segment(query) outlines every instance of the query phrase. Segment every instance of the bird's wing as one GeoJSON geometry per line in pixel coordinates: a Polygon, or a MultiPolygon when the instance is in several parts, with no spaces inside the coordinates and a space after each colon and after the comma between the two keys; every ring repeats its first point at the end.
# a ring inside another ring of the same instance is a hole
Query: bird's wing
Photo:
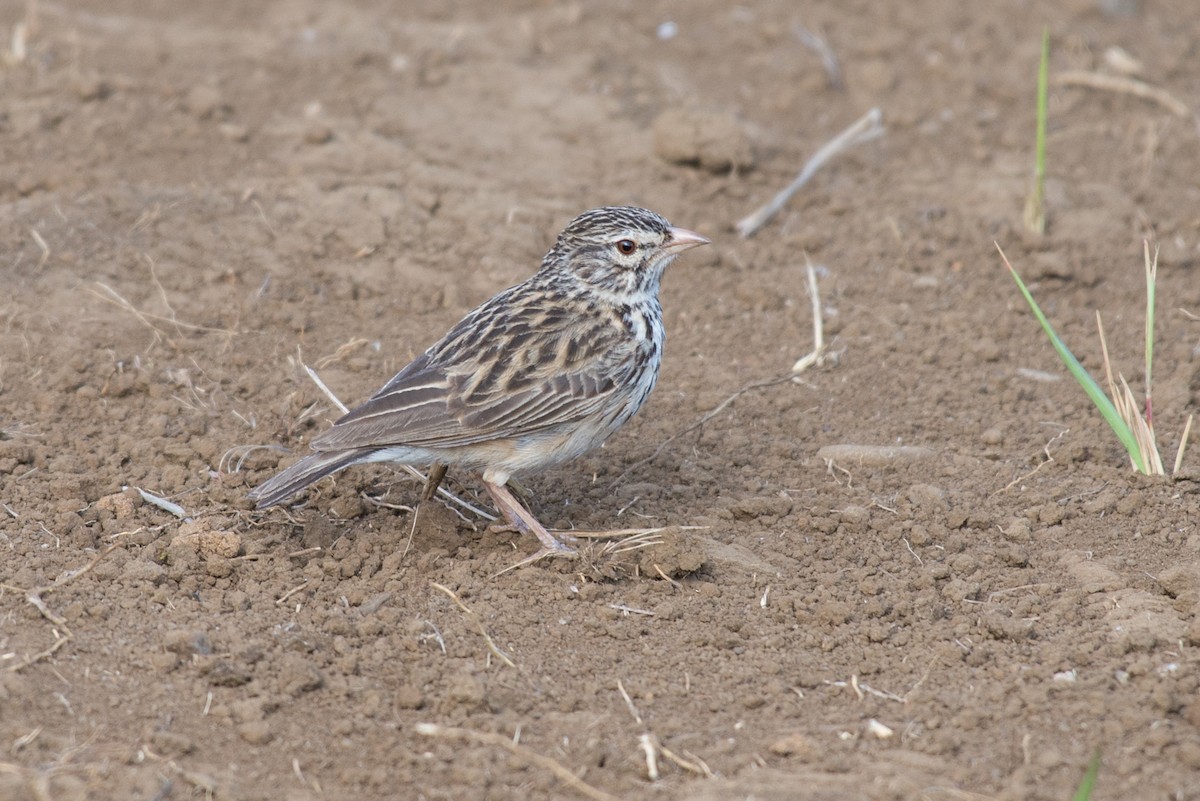
{"type": "Polygon", "coordinates": [[[603,409],[637,369],[637,352],[616,320],[573,321],[552,301],[523,305],[520,315],[506,313],[505,303],[494,309],[496,298],[464,319],[446,337],[399,373],[366,403],[352,410],[312,441],[312,447],[322,451],[395,445],[438,448],[453,447],[523,435],[587,418],[603,409]]]}

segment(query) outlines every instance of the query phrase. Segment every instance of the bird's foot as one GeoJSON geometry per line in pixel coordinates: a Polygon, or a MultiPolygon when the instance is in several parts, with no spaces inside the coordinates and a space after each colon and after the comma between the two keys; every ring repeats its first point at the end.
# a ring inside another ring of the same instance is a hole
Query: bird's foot
{"type": "Polygon", "coordinates": [[[554,534],[560,536],[568,536],[572,539],[581,540],[585,539],[594,540],[621,540],[652,536],[661,532],[668,527],[661,526],[649,528],[633,528],[609,530],[572,530],[568,532],[557,530],[548,530],[554,534]]]}
{"type": "Polygon", "coordinates": [[[561,543],[554,546],[545,545],[533,554],[493,574],[494,578],[514,570],[534,563],[546,558],[557,557],[565,557],[574,558],[579,555],[575,549],[561,543]]]}
{"type": "Polygon", "coordinates": [[[522,506],[505,486],[485,481],[485,485],[508,522],[514,528],[521,533],[535,535],[543,545],[539,551],[496,574],[500,575],[522,566],[527,565],[551,556],[576,556],[576,549],[571,546],[579,541],[571,535],[561,535],[562,540],[548,531],[522,506]]]}

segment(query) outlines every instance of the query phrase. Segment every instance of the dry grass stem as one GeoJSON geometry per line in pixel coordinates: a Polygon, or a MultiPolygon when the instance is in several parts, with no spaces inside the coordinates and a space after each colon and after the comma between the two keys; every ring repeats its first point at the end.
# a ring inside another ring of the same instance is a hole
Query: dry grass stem
{"type": "Polygon", "coordinates": [[[398,511],[402,511],[410,513],[416,513],[419,509],[409,505],[387,502],[363,492],[359,494],[363,500],[377,507],[398,511]]]}
{"type": "Polygon", "coordinates": [[[1165,90],[1150,85],[1144,82],[1131,78],[1086,71],[1067,71],[1056,76],[1055,81],[1058,85],[1078,86],[1133,95],[1157,103],[1178,117],[1187,118],[1190,114],[1188,107],[1165,90]]]}
{"type": "Polygon", "coordinates": [[[704,761],[695,755],[685,751],[686,759],[673,752],[659,741],[657,745],[661,754],[678,767],[706,778],[714,778],[715,774],[704,761]]]}
{"type": "Polygon", "coordinates": [[[887,700],[907,705],[908,701],[906,698],[890,692],[876,689],[872,687],[864,682],[858,682],[858,686],[862,692],[887,700]]]}
{"type": "Polygon", "coordinates": [[[617,603],[610,603],[606,606],[621,612],[626,615],[635,614],[652,617],[656,616],[656,613],[652,611],[629,606],[625,604],[617,603]]]}
{"type": "Polygon", "coordinates": [[[292,596],[306,588],[310,581],[306,579],[305,581],[287,591],[275,601],[276,605],[282,605],[292,596]]]}
{"type": "Polygon", "coordinates": [[[416,508],[412,510],[412,517],[409,531],[401,558],[406,558],[410,550],[415,539],[415,534],[419,523],[422,504],[418,504],[416,508]]]}
{"type": "Polygon", "coordinates": [[[646,762],[647,776],[651,781],[658,781],[660,778],[657,759],[657,749],[654,736],[649,733],[643,733],[639,738],[639,743],[644,753],[646,762]]]}
{"type": "Polygon", "coordinates": [[[51,585],[38,586],[28,590],[0,583],[0,589],[24,595],[26,601],[38,609],[39,613],[53,625],[52,631],[56,639],[50,647],[25,659],[19,663],[6,668],[10,672],[17,672],[56,653],[74,636],[64,618],[49,609],[41,596],[64,587],[73,581],[89,572],[103,559],[122,543],[116,542],[103,549],[82,568],[61,574],[51,585]]]}
{"type": "Polygon", "coordinates": [[[165,511],[186,522],[191,520],[191,518],[183,507],[160,496],[155,495],[138,487],[133,487],[145,501],[165,511]]]}
{"type": "Polygon", "coordinates": [[[654,564],[653,566],[658,575],[664,580],[671,584],[675,589],[682,589],[683,587],[682,583],[672,578],[666,574],[658,564],[654,564]]]}
{"type": "Polygon", "coordinates": [[[841,68],[837,58],[831,47],[823,37],[797,23],[792,30],[803,45],[814,52],[820,59],[827,76],[827,83],[830,89],[839,90],[844,89],[844,83],[841,68]]]}
{"type": "Polygon", "coordinates": [[[36,268],[40,270],[47,262],[51,254],[51,250],[45,240],[36,229],[30,229],[30,234],[41,251],[41,255],[36,268]]]}
{"type": "MultiPolygon", "coordinates": [[[[1107,344],[1100,313],[1096,311],[1096,318],[1102,353],[1102,357],[1109,394],[1119,415],[1132,432],[1139,451],[1146,462],[1146,470],[1148,475],[1164,475],[1165,473],[1154,435],[1152,424],[1140,413],[1138,402],[1122,374],[1117,374],[1118,385],[1114,380],[1107,344]]],[[[1130,457],[1131,465],[1137,470],[1137,463],[1130,457]]]]}
{"type": "Polygon", "coordinates": [[[231,336],[241,333],[235,329],[221,329],[179,321],[173,316],[164,316],[140,310],[111,287],[103,282],[95,282],[101,291],[86,289],[89,293],[132,314],[136,319],[154,332],[156,336],[170,341],[168,332],[155,323],[168,324],[175,327],[178,334],[185,330],[203,333],[217,333],[231,336]]]}
{"type": "Polygon", "coordinates": [[[314,369],[302,361],[299,362],[310,379],[343,416],[350,410],[329,388],[316,372],[314,369]]]}
{"type": "Polygon", "coordinates": [[[657,534],[667,528],[662,526],[650,528],[630,528],[601,531],[581,530],[568,530],[550,529],[551,533],[558,535],[565,535],[579,539],[625,540],[634,537],[657,534]]]}
{"type": "Polygon", "coordinates": [[[629,711],[635,722],[639,725],[643,725],[643,720],[638,710],[631,697],[626,690],[621,680],[617,678],[617,688],[629,711]]]}
{"type": "Polygon", "coordinates": [[[600,550],[601,555],[608,556],[621,554],[657,545],[662,543],[662,539],[655,536],[664,529],[648,529],[631,534],[623,538],[614,540],[604,543],[600,550]]]}
{"type": "Polygon", "coordinates": [[[483,732],[457,727],[450,727],[429,723],[418,723],[415,728],[416,733],[428,736],[492,746],[504,749],[531,765],[547,770],[571,789],[593,801],[623,801],[617,797],[586,783],[574,773],[557,761],[534,751],[513,741],[513,739],[495,733],[483,732]]]}
{"type": "Polygon", "coordinates": [[[737,223],[736,227],[742,238],[748,238],[768,222],[784,207],[794,194],[800,190],[824,164],[841,153],[859,144],[881,136],[886,130],[881,124],[882,116],[880,108],[872,108],[866,114],[827,143],[812,156],[795,179],[769,202],[737,223]]]}
{"type": "Polygon", "coordinates": [[[1173,470],[1173,474],[1178,474],[1181,467],[1193,423],[1194,415],[1189,414],[1182,435],[1174,463],[1173,470]]]}
{"type": "Polygon", "coordinates": [[[320,369],[341,361],[351,353],[364,345],[368,345],[370,341],[364,338],[354,338],[338,347],[333,354],[319,358],[316,363],[316,367],[320,369]]]}
{"type": "Polygon", "coordinates": [[[509,667],[516,668],[515,662],[504,652],[498,647],[484,626],[478,614],[464,603],[457,594],[447,587],[436,582],[431,582],[432,586],[447,595],[476,625],[491,652],[509,667]]]}
{"type": "Polygon", "coordinates": [[[807,286],[812,309],[813,327],[813,339],[814,343],[812,351],[795,362],[792,368],[794,380],[798,380],[798,375],[812,366],[823,366],[826,360],[825,347],[823,335],[823,316],[815,270],[806,253],[806,266],[807,286]]]}
{"type": "Polygon", "coordinates": [[[1071,429],[1065,428],[1045,444],[1043,448],[1045,459],[1038,464],[1032,471],[1019,475],[1002,488],[993,493],[988,497],[993,498],[1008,491],[1009,489],[1026,480],[1038,472],[1047,465],[1055,461],[1050,453],[1050,446],[1059,439],[1066,435],[1071,429]]]}

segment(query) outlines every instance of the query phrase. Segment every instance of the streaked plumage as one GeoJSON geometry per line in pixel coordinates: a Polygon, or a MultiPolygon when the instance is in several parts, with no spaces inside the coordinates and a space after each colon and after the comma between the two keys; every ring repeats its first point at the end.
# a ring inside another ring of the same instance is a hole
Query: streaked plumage
{"type": "Polygon", "coordinates": [[[349,412],[310,443],[314,452],[250,492],[259,509],[279,503],[320,478],[356,463],[388,461],[418,465],[443,464],[481,471],[485,485],[508,520],[520,530],[537,535],[544,545],[540,554],[571,552],[543,528],[504,488],[512,475],[539,470],[580,455],[602,443],[640,408],[656,382],[664,336],[658,292],[663,269],[683,250],[709,242],[703,236],[672,226],[655,212],[632,207],[606,207],[582,213],[563,230],[535,275],[489,299],[469,314],[362,405],[349,412]]]}

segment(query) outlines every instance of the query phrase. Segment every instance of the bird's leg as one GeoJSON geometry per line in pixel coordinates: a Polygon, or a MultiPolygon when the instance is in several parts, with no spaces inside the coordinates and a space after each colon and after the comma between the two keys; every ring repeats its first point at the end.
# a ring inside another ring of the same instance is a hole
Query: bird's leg
{"type": "Polygon", "coordinates": [[[421,501],[427,501],[433,498],[437,492],[447,472],[447,465],[436,462],[430,465],[428,476],[421,495],[421,501]]]}
{"type": "Polygon", "coordinates": [[[527,487],[515,478],[510,477],[506,485],[509,490],[523,507],[527,510],[531,508],[534,498],[532,491],[527,487]]]}
{"type": "MultiPolygon", "coordinates": [[[[430,465],[429,472],[421,494],[421,502],[431,500],[437,493],[448,471],[448,465],[435,462],[430,465]]],[[[508,487],[518,499],[521,504],[527,508],[532,500],[532,494],[529,489],[515,479],[511,477],[507,483],[508,487]]]]}
{"type": "MultiPolygon", "coordinates": [[[[507,570],[550,556],[575,555],[575,549],[561,541],[548,532],[532,514],[521,505],[505,485],[484,480],[484,485],[505,518],[521,533],[536,535],[543,547],[532,556],[512,566],[507,570]]],[[[563,538],[574,540],[573,536],[563,538]]]]}

